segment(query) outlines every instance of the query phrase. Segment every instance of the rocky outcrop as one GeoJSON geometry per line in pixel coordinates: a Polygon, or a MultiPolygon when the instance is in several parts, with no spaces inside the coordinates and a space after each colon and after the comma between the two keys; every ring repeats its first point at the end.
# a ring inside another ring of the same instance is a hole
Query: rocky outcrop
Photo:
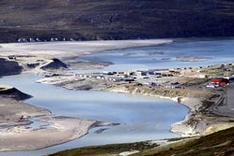
{"type": "Polygon", "coordinates": [[[53,59],[44,65],[42,65],[41,69],[46,70],[62,69],[67,69],[68,68],[67,65],[58,59],[55,58],[53,59]]]}
{"type": "Polygon", "coordinates": [[[23,100],[31,98],[33,96],[24,93],[13,87],[6,86],[2,87],[1,86],[0,84],[0,96],[6,98],[11,98],[17,100],[23,100]]]}
{"type": "Polygon", "coordinates": [[[0,76],[5,76],[9,75],[20,74],[22,72],[23,68],[15,61],[10,61],[6,59],[2,58],[0,58],[0,65],[1,63],[0,72],[0,76]]]}

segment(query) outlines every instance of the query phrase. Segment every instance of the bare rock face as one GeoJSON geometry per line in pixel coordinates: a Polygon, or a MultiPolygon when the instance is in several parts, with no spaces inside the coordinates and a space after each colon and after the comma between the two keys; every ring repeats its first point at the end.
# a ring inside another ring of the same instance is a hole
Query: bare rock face
{"type": "Polygon", "coordinates": [[[23,69],[17,62],[13,61],[9,61],[3,58],[0,58],[0,66],[1,64],[0,71],[0,76],[5,76],[10,75],[19,74],[21,73],[23,69]]]}
{"type": "Polygon", "coordinates": [[[17,89],[13,87],[7,86],[6,88],[5,86],[3,87],[2,88],[0,84],[0,97],[9,98],[11,98],[19,101],[22,100],[28,99],[32,97],[32,96],[22,92],[17,89]]]}

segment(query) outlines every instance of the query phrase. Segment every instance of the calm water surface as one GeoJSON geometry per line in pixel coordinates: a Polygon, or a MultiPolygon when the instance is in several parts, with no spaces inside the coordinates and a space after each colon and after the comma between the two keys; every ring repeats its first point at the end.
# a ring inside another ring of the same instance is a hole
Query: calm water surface
{"type": "Polygon", "coordinates": [[[176,39],[173,43],[147,47],[130,48],[121,50],[111,50],[96,54],[89,55],[85,55],[77,59],[79,60],[88,61],[111,62],[115,64],[109,66],[104,69],[98,70],[101,71],[105,70],[110,71],[146,69],[153,69],[182,67],[195,66],[199,66],[217,64],[224,63],[233,62],[234,54],[234,38],[229,38],[227,39],[176,39]],[[189,58],[203,58],[203,60],[191,61],[192,62],[184,61],[180,61],[177,59],[182,57],[189,58]]]}
{"type": "Polygon", "coordinates": [[[0,152],[0,155],[39,155],[51,153],[65,149],[91,145],[97,145],[113,143],[133,142],[138,141],[157,139],[169,138],[178,136],[170,132],[171,124],[176,122],[182,120],[188,111],[187,108],[172,101],[146,97],[142,97],[131,95],[91,91],[72,91],[50,85],[35,83],[35,82],[39,77],[25,74],[27,75],[21,75],[5,77],[0,79],[0,83],[12,85],[16,87],[20,90],[34,96],[33,98],[26,101],[26,102],[36,106],[48,109],[52,111],[56,115],[68,116],[73,117],[120,123],[120,126],[108,127],[103,127],[108,129],[100,134],[94,133],[101,128],[93,128],[88,135],[82,138],[63,144],[41,150],[20,152],[0,152]]]}

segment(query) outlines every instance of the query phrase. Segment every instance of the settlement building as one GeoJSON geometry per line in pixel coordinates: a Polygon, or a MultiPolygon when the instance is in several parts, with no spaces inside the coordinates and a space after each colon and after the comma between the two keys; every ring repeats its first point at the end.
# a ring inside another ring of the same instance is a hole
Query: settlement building
{"type": "Polygon", "coordinates": [[[214,85],[225,86],[229,84],[229,80],[224,78],[215,78],[211,80],[211,83],[216,84],[214,85]]]}

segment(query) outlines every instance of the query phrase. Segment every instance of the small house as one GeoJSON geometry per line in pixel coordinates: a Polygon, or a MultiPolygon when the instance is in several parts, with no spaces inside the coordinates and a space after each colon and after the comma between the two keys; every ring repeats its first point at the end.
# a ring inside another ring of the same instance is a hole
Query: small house
{"type": "Polygon", "coordinates": [[[133,78],[123,78],[122,81],[129,82],[135,81],[135,79],[133,78]]]}
{"type": "Polygon", "coordinates": [[[138,76],[147,76],[147,72],[145,71],[137,71],[136,74],[138,76]]]}
{"type": "Polygon", "coordinates": [[[179,71],[171,70],[170,69],[169,74],[170,74],[174,76],[175,76],[178,75],[176,76],[180,75],[180,72],[179,71]]]}
{"type": "Polygon", "coordinates": [[[155,75],[154,71],[148,71],[148,75],[155,75]]]}
{"type": "Polygon", "coordinates": [[[104,71],[101,73],[104,75],[114,75],[114,72],[104,71]]]}

